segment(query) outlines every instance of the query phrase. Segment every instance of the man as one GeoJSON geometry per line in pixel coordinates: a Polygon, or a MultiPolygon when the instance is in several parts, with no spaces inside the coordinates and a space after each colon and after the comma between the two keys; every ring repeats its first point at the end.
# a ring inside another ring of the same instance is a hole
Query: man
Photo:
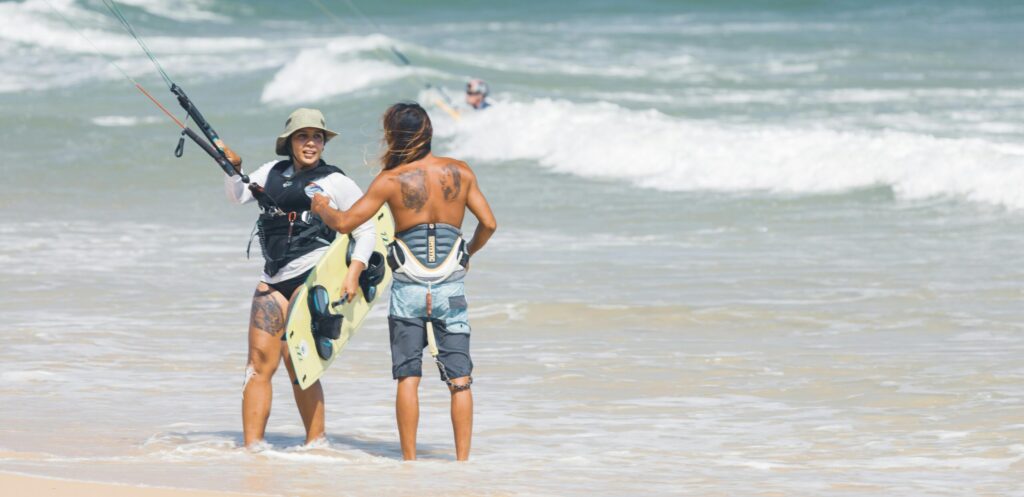
{"type": "Polygon", "coordinates": [[[396,403],[397,420],[404,460],[416,459],[416,436],[419,415],[418,396],[423,350],[427,346],[451,394],[451,411],[457,460],[466,461],[469,455],[472,429],[472,363],[469,353],[470,328],[467,316],[468,305],[462,280],[469,266],[469,255],[479,252],[496,229],[496,221],[471,169],[462,161],[432,155],[431,150],[432,126],[425,110],[416,103],[398,103],[389,108],[383,116],[384,139],[388,147],[382,158],[383,169],[369,187],[365,195],[346,211],[331,208],[327,197],[314,195],[311,210],[329,226],[344,234],[372,217],[385,202],[390,207],[396,226],[396,241],[389,246],[388,263],[393,272],[389,325],[394,379],[398,380],[396,403]],[[461,238],[461,227],[467,208],[479,222],[469,243],[461,238]]]}
{"type": "Polygon", "coordinates": [[[480,79],[472,79],[467,83],[466,90],[466,103],[476,110],[482,110],[488,108],[491,104],[485,100],[489,93],[489,87],[486,82],[480,79]]]}

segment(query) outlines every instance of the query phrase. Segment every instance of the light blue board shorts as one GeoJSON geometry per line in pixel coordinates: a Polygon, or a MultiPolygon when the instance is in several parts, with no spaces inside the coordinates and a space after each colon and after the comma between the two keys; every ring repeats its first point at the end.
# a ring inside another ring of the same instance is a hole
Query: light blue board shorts
{"type": "MultiPolygon", "coordinates": [[[[422,363],[423,349],[427,346],[426,327],[426,300],[427,286],[415,283],[392,281],[389,321],[389,326],[393,372],[394,379],[409,376],[422,376],[422,363]]],[[[468,320],[468,309],[463,280],[432,285],[432,322],[439,352],[438,358],[444,366],[450,379],[471,376],[473,366],[469,351],[471,329],[468,320]]]]}

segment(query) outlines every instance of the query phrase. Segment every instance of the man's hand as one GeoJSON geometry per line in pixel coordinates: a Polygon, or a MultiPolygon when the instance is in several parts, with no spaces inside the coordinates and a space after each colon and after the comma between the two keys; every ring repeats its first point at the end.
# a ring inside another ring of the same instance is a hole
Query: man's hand
{"type": "Polygon", "coordinates": [[[215,141],[215,145],[219,148],[224,151],[225,155],[230,163],[234,166],[235,169],[240,175],[241,171],[242,159],[222,141],[218,139],[215,141]]]}
{"type": "Polygon", "coordinates": [[[325,218],[325,214],[330,207],[330,202],[329,198],[321,194],[318,193],[313,195],[311,202],[311,211],[322,218],[325,218]]]}

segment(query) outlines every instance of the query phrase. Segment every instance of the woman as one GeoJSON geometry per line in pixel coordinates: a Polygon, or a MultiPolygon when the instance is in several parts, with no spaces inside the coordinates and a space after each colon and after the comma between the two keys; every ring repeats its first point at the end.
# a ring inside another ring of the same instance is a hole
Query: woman
{"type": "MultiPolygon", "coordinates": [[[[324,162],[321,158],[325,144],[338,134],[326,128],[322,112],[312,109],[298,109],[289,116],[284,132],[276,139],[276,153],[288,159],[268,162],[249,175],[250,187],[245,186],[238,175],[225,178],[225,188],[229,200],[240,204],[256,201],[262,210],[256,225],[265,262],[262,275],[253,296],[248,334],[248,360],[243,387],[242,417],[245,446],[252,447],[263,440],[272,400],[271,379],[283,357],[293,385],[293,392],[306,432],[306,444],[324,437],[324,403],[322,386],[319,381],[305,390],[299,388],[284,339],[284,328],[291,300],[335,237],[335,232],[314,216],[309,216],[311,192],[321,193],[333,205],[349,209],[362,194],[358,186],[339,169],[324,162]]],[[[367,221],[351,232],[356,240],[350,268],[343,286],[350,299],[357,294],[360,275],[374,248],[375,234],[373,224],[367,221]]],[[[223,147],[229,159],[241,174],[241,159],[227,147],[223,147]]]]}
{"type": "Polygon", "coordinates": [[[383,203],[387,203],[395,219],[397,240],[389,247],[388,263],[393,271],[389,324],[394,378],[397,382],[396,409],[399,434],[404,460],[415,460],[418,419],[418,388],[422,374],[422,352],[428,346],[443,380],[451,391],[451,412],[457,460],[468,460],[471,442],[473,401],[471,390],[473,364],[469,354],[470,328],[467,315],[468,306],[463,281],[469,262],[469,254],[477,254],[497,228],[496,220],[471,168],[464,162],[450,158],[434,156],[431,151],[432,126],[426,111],[416,103],[398,103],[389,108],[383,118],[386,150],[382,158],[383,170],[371,184],[365,196],[345,211],[332,207],[327,196],[313,195],[312,210],[330,226],[342,234],[355,229],[376,213],[383,203]],[[461,228],[467,208],[478,221],[472,240],[465,242],[461,236],[461,228]]]}

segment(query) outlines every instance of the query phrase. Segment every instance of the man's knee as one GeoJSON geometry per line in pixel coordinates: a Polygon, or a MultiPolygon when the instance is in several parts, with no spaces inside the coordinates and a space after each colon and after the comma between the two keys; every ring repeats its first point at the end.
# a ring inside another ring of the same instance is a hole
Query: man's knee
{"type": "Polygon", "coordinates": [[[400,386],[405,385],[416,386],[420,383],[421,377],[419,376],[413,376],[401,376],[397,378],[398,384],[400,386]]]}
{"type": "Polygon", "coordinates": [[[455,378],[450,380],[449,389],[452,394],[455,394],[460,392],[469,391],[471,387],[473,380],[471,376],[465,376],[463,377],[455,378]]]}
{"type": "Polygon", "coordinates": [[[421,377],[419,376],[403,376],[397,378],[397,388],[398,392],[418,392],[418,387],[420,383],[421,377]]]}

